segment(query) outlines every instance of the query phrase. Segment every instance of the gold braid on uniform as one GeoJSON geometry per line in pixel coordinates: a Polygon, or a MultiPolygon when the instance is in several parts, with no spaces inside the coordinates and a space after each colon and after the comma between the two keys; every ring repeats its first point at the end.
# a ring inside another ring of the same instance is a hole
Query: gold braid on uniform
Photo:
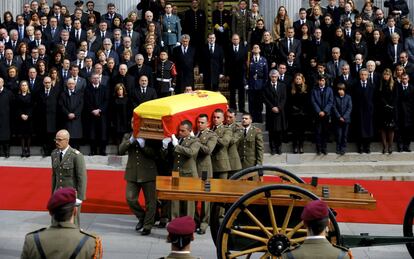
{"type": "Polygon", "coordinates": [[[103,257],[103,253],[102,240],[100,237],[96,236],[95,241],[95,251],[93,257],[93,259],[103,258],[101,257],[103,257]]]}
{"type": "Polygon", "coordinates": [[[347,251],[347,253],[350,259],[354,259],[354,258],[350,249],[347,251]]]}

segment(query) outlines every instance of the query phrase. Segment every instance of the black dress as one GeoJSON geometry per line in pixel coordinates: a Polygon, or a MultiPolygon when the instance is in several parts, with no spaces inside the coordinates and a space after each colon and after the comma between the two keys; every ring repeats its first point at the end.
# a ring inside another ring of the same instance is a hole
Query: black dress
{"type": "Polygon", "coordinates": [[[32,97],[30,93],[26,94],[27,95],[18,94],[16,97],[15,109],[16,113],[15,112],[16,117],[15,126],[15,132],[17,135],[24,136],[31,136],[32,134],[33,129],[32,124],[32,120],[33,106],[32,97]],[[21,117],[22,113],[28,115],[28,119],[24,121],[21,117]]]}
{"type": "Polygon", "coordinates": [[[268,68],[271,69],[273,69],[272,68],[271,64],[274,63],[278,64],[279,62],[279,49],[276,43],[271,43],[265,44],[267,43],[262,43],[260,46],[261,51],[261,55],[266,58],[266,60],[268,64],[268,68]]]}
{"type": "Polygon", "coordinates": [[[131,131],[131,122],[132,112],[129,103],[128,97],[124,96],[126,97],[121,98],[117,97],[116,96],[112,104],[112,123],[117,137],[121,137],[126,133],[131,131]]]}
{"type": "Polygon", "coordinates": [[[397,96],[396,91],[397,87],[395,84],[393,89],[391,90],[383,81],[383,85],[382,88],[379,92],[380,97],[379,110],[380,108],[379,114],[382,114],[378,117],[380,125],[379,124],[380,128],[385,129],[395,129],[396,125],[396,117],[397,113],[396,112],[397,96]]]}

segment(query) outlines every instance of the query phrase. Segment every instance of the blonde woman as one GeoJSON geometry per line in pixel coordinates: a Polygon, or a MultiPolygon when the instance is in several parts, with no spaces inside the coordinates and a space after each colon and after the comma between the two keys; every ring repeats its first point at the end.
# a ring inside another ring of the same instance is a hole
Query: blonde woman
{"type": "Polygon", "coordinates": [[[286,36],[287,29],[293,25],[292,21],[289,17],[286,9],[284,6],[280,6],[278,10],[277,16],[276,16],[274,20],[272,32],[273,32],[273,39],[276,41],[280,40],[281,38],[285,38],[286,36]]]}

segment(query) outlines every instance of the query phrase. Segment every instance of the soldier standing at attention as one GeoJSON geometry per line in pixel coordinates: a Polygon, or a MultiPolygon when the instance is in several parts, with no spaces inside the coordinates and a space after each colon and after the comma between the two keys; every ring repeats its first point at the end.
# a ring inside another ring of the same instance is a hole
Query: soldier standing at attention
{"type": "MultiPolygon", "coordinates": [[[[179,177],[198,177],[197,170],[197,165],[196,161],[200,146],[199,140],[192,134],[192,124],[189,120],[185,120],[180,123],[179,130],[179,135],[178,139],[173,133],[171,138],[167,138],[163,139],[163,153],[168,152],[167,150],[169,142],[171,142],[173,146],[173,155],[174,159],[173,166],[173,171],[179,172],[179,177]]],[[[180,205],[180,201],[171,201],[171,218],[175,218],[179,217],[183,214],[189,216],[193,216],[195,212],[195,206],[193,201],[189,201],[181,202],[183,206],[180,205]],[[186,207],[186,212],[182,213],[182,207],[186,207]]]]}
{"type": "Polygon", "coordinates": [[[79,201],[76,197],[76,190],[69,187],[59,189],[53,193],[48,203],[47,208],[50,214],[53,218],[53,222],[51,226],[37,230],[26,235],[21,256],[22,259],[45,258],[102,258],[102,245],[100,237],[93,235],[82,230],[74,223],[78,210],[79,201]]]}
{"type": "Polygon", "coordinates": [[[156,68],[155,74],[156,72],[156,88],[158,97],[163,97],[170,96],[175,89],[175,82],[177,73],[176,70],[175,65],[172,61],[168,60],[168,53],[165,51],[160,52],[159,60],[157,61],[156,68]]]}
{"type": "Polygon", "coordinates": [[[256,127],[252,123],[252,116],[248,113],[243,113],[242,119],[243,133],[238,145],[238,150],[242,166],[243,169],[258,165],[262,165],[263,161],[264,145],[263,137],[261,129],[256,127]]]}
{"type": "Polygon", "coordinates": [[[168,53],[172,55],[173,48],[180,45],[181,32],[182,30],[180,22],[180,18],[172,13],[173,8],[171,3],[166,3],[165,8],[165,13],[162,17],[161,15],[160,21],[162,28],[162,39],[161,44],[166,50],[167,48],[168,53]]]}
{"type": "Polygon", "coordinates": [[[305,207],[301,215],[301,218],[304,222],[304,224],[307,228],[308,234],[303,244],[282,255],[283,259],[292,259],[290,258],[299,259],[315,258],[334,259],[352,259],[353,257],[351,251],[343,247],[333,245],[327,240],[326,235],[327,237],[326,229],[330,222],[329,217],[329,209],[326,203],[320,200],[316,200],[308,203],[305,207]]]}
{"type": "Polygon", "coordinates": [[[194,236],[195,224],[194,220],[189,216],[185,216],[183,217],[177,218],[173,220],[168,224],[167,229],[168,233],[167,242],[171,244],[171,250],[170,254],[166,257],[162,257],[159,259],[200,259],[191,255],[190,243],[194,240],[194,236]]]}
{"type": "Polygon", "coordinates": [[[155,180],[157,173],[157,167],[156,163],[157,155],[156,149],[152,140],[147,141],[142,138],[135,138],[131,132],[124,135],[123,140],[119,147],[119,152],[121,156],[128,152],[128,159],[124,177],[127,182],[126,187],[126,200],[131,210],[136,216],[138,218],[138,222],[135,228],[136,232],[142,229],[141,235],[149,235],[155,220],[156,206],[156,193],[155,180]],[[145,200],[145,211],[141,206],[138,201],[139,194],[142,188],[145,200]]]}
{"type": "MultiPolygon", "coordinates": [[[[206,114],[200,114],[197,119],[197,127],[198,131],[196,135],[200,142],[200,149],[198,153],[197,160],[197,167],[198,175],[201,179],[203,171],[207,173],[207,178],[211,178],[213,175],[213,170],[211,158],[211,155],[217,143],[217,135],[213,131],[208,128],[209,124],[208,115],[206,114]]],[[[200,215],[196,212],[195,218],[197,222],[197,234],[205,234],[207,228],[209,223],[210,209],[210,202],[202,202],[202,207],[200,215]]]]}
{"type": "Polygon", "coordinates": [[[217,144],[212,154],[213,174],[213,178],[227,179],[229,170],[231,171],[230,163],[228,153],[228,149],[230,142],[232,138],[232,133],[231,129],[224,125],[224,111],[220,109],[216,109],[213,114],[213,130],[217,135],[217,144]]]}
{"type": "MultiPolygon", "coordinates": [[[[55,140],[56,148],[51,154],[52,166],[52,193],[61,188],[66,187],[71,187],[75,189],[77,193],[77,197],[80,201],[81,204],[86,198],[87,174],[83,154],[69,145],[70,133],[66,130],[59,130],[56,134],[55,140]]],[[[75,220],[76,225],[80,226],[79,216],[80,214],[80,205],[77,209],[75,220]]]]}
{"type": "Polygon", "coordinates": [[[247,46],[248,40],[248,36],[250,25],[250,12],[247,8],[247,3],[245,0],[241,0],[240,2],[239,0],[239,9],[232,17],[232,30],[231,30],[233,34],[238,34],[240,37],[240,41],[246,46],[247,46]]]}
{"type": "Polygon", "coordinates": [[[236,117],[237,113],[235,109],[231,108],[227,110],[226,115],[226,121],[228,128],[230,128],[232,132],[232,138],[229,145],[228,149],[228,153],[231,170],[228,176],[229,178],[235,173],[242,169],[242,167],[239,154],[237,148],[239,142],[242,136],[243,128],[239,125],[236,122],[236,117]]]}

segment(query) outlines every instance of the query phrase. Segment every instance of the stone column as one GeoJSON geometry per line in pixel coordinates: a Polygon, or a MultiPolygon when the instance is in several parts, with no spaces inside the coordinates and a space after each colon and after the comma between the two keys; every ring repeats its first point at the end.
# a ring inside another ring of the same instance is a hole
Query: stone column
{"type": "MultiPolygon", "coordinates": [[[[2,14],[7,11],[9,11],[13,14],[14,18],[23,11],[23,4],[27,2],[28,1],[18,0],[3,0],[1,1],[0,2],[0,13],[2,14]]],[[[1,17],[2,21],[3,23],[3,17],[1,17]]]]}
{"type": "Polygon", "coordinates": [[[136,8],[136,5],[141,1],[131,0],[126,0],[116,1],[106,0],[108,3],[111,2],[115,3],[117,10],[117,12],[121,14],[123,17],[125,19],[131,11],[139,12],[138,11],[136,8]]]}

